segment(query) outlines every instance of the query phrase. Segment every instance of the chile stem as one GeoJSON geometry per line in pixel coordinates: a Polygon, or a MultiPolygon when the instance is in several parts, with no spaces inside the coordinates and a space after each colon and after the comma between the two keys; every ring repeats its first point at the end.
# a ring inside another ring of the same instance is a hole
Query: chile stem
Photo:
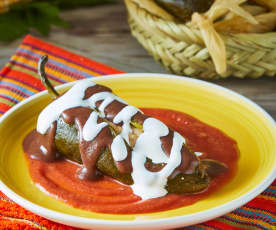
{"type": "Polygon", "coordinates": [[[38,69],[37,69],[39,77],[42,82],[44,86],[48,91],[50,95],[53,99],[55,99],[60,96],[59,95],[57,91],[54,88],[47,77],[45,73],[45,66],[48,60],[48,56],[47,55],[43,55],[40,59],[38,63],[38,69]]]}

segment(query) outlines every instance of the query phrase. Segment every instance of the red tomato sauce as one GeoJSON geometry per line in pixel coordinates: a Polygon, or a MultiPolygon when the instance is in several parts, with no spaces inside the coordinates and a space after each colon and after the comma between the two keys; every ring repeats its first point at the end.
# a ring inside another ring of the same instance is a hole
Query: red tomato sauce
{"type": "Polygon", "coordinates": [[[155,109],[147,108],[142,110],[145,114],[156,118],[164,122],[170,128],[178,132],[186,138],[186,143],[193,151],[204,153],[199,157],[202,159],[206,158],[220,161],[226,164],[229,168],[226,173],[212,180],[207,190],[197,194],[188,195],[168,194],[163,197],[141,201],[141,198],[135,195],[130,187],[117,182],[109,177],[105,177],[97,181],[85,181],[78,179],[75,175],[80,166],[64,159],[55,162],[49,163],[34,159],[29,158],[26,153],[26,157],[29,167],[30,175],[33,181],[54,197],[65,202],[73,207],[90,211],[103,213],[118,214],[148,213],[168,210],[185,206],[190,205],[204,198],[205,199],[212,193],[227,183],[234,175],[236,170],[239,153],[236,141],[217,129],[208,125],[189,115],[175,111],[164,109],[155,109]]]}

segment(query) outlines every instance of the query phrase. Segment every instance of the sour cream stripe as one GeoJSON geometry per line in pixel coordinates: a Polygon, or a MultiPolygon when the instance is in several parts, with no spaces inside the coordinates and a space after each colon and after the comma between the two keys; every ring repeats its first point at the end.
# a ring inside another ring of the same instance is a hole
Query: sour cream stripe
{"type": "Polygon", "coordinates": [[[126,159],[128,154],[128,152],[125,144],[123,139],[121,135],[117,135],[113,140],[112,144],[111,145],[111,150],[113,158],[116,161],[122,161],[126,159]]]}
{"type": "Polygon", "coordinates": [[[116,100],[124,104],[128,104],[120,98],[109,92],[104,92],[96,93],[87,99],[84,100],[85,92],[87,88],[95,86],[96,84],[90,80],[86,79],[81,81],[76,84],[69,90],[65,94],[58,98],[46,107],[40,114],[38,118],[37,125],[37,131],[42,134],[45,134],[53,122],[57,121],[62,112],[68,109],[78,107],[80,106],[85,107],[89,107],[95,110],[96,106],[96,102],[103,100],[99,108],[101,118],[104,117],[104,110],[112,101],[116,100]]]}
{"type": "Polygon", "coordinates": [[[108,125],[106,122],[103,122],[98,124],[97,122],[98,118],[98,115],[94,110],[90,115],[83,128],[82,134],[85,141],[92,141],[98,134],[102,129],[108,125]],[[92,127],[94,128],[91,128],[92,127]]]}
{"type": "Polygon", "coordinates": [[[37,125],[37,131],[42,134],[45,134],[53,122],[57,121],[62,112],[68,109],[80,106],[87,107],[88,107],[87,101],[83,100],[85,94],[85,90],[89,87],[91,87],[97,85],[93,82],[89,80],[82,80],[76,84],[69,90],[63,95],[55,100],[44,109],[40,114],[38,118],[37,125]]]}
{"type": "Polygon", "coordinates": [[[185,139],[176,132],[174,132],[173,143],[170,154],[169,159],[166,155],[162,155],[162,150],[158,149],[161,145],[160,137],[164,136],[168,134],[168,128],[160,121],[153,118],[149,118],[143,123],[144,133],[139,136],[132,152],[132,163],[133,169],[132,176],[134,183],[131,187],[134,193],[139,196],[144,200],[163,196],[167,194],[166,186],[168,178],[175,169],[180,165],[181,161],[181,150],[182,146],[185,142],[185,139]],[[157,172],[151,172],[145,168],[146,159],[149,158],[152,160],[153,156],[156,163],[168,162],[167,164],[161,171],[157,172]],[[156,143],[159,139],[160,143],[156,143]]]}
{"type": "Polygon", "coordinates": [[[123,122],[122,131],[120,135],[124,138],[127,143],[129,144],[129,133],[131,132],[130,121],[131,123],[131,118],[139,111],[136,107],[128,105],[128,106],[125,107],[114,117],[113,122],[116,124],[120,124],[118,123],[123,122]]]}

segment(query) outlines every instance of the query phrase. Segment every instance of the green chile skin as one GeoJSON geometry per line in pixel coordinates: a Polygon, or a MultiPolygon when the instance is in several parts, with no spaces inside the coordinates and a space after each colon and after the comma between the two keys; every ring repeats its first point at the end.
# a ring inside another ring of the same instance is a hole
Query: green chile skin
{"type": "MultiPolygon", "coordinates": [[[[59,118],[57,122],[57,127],[56,131],[55,140],[56,147],[58,152],[66,158],[77,163],[82,164],[81,157],[79,149],[79,143],[78,130],[76,125],[67,124],[62,118],[59,118]]],[[[203,176],[198,168],[194,174],[179,174],[173,178],[169,178],[166,188],[169,193],[176,193],[180,194],[191,193],[196,193],[204,190],[208,187],[209,183],[209,178],[207,175],[203,176]]],[[[99,156],[97,163],[97,169],[105,175],[107,175],[125,184],[129,185],[133,184],[133,180],[130,174],[121,173],[117,168],[115,164],[111,153],[107,147],[104,152],[99,156]]],[[[150,161],[146,163],[152,164],[150,161]]]]}

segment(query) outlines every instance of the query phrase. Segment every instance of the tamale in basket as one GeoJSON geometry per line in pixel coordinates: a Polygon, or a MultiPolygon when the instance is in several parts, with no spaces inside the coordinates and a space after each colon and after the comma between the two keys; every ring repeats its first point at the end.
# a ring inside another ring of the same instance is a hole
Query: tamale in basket
{"type": "MultiPolygon", "coordinates": [[[[155,1],[147,0],[125,0],[129,17],[129,24],[133,35],[154,58],[163,65],[169,71],[176,74],[206,79],[225,78],[231,76],[241,78],[249,77],[252,78],[258,78],[262,76],[275,76],[276,72],[276,33],[273,28],[270,32],[262,32],[262,26],[265,26],[265,21],[261,21],[257,16],[252,18],[254,24],[255,17],[258,21],[259,31],[255,32],[239,32],[232,33],[228,31],[224,33],[219,32],[223,24],[218,25],[214,24],[214,30],[226,49],[214,51],[217,47],[206,45],[206,39],[203,35],[204,31],[192,21],[189,21],[184,23],[174,19],[169,13],[158,6],[155,1]],[[218,62],[225,63],[225,68],[219,66],[218,62]],[[217,57],[212,57],[212,52],[217,52],[217,57]],[[221,58],[223,51],[225,59],[221,58]]],[[[276,18],[274,22],[273,19],[276,15],[276,0],[266,0],[272,3],[267,6],[266,10],[261,17],[272,17],[272,27],[276,26],[276,18]]],[[[264,0],[255,0],[256,5],[255,8],[259,7],[256,2],[267,2],[264,0]]],[[[238,2],[243,3],[247,0],[231,0],[238,2]]],[[[215,2],[223,4],[224,0],[216,0],[215,2]]],[[[237,26],[240,21],[235,21],[237,26]]]]}

